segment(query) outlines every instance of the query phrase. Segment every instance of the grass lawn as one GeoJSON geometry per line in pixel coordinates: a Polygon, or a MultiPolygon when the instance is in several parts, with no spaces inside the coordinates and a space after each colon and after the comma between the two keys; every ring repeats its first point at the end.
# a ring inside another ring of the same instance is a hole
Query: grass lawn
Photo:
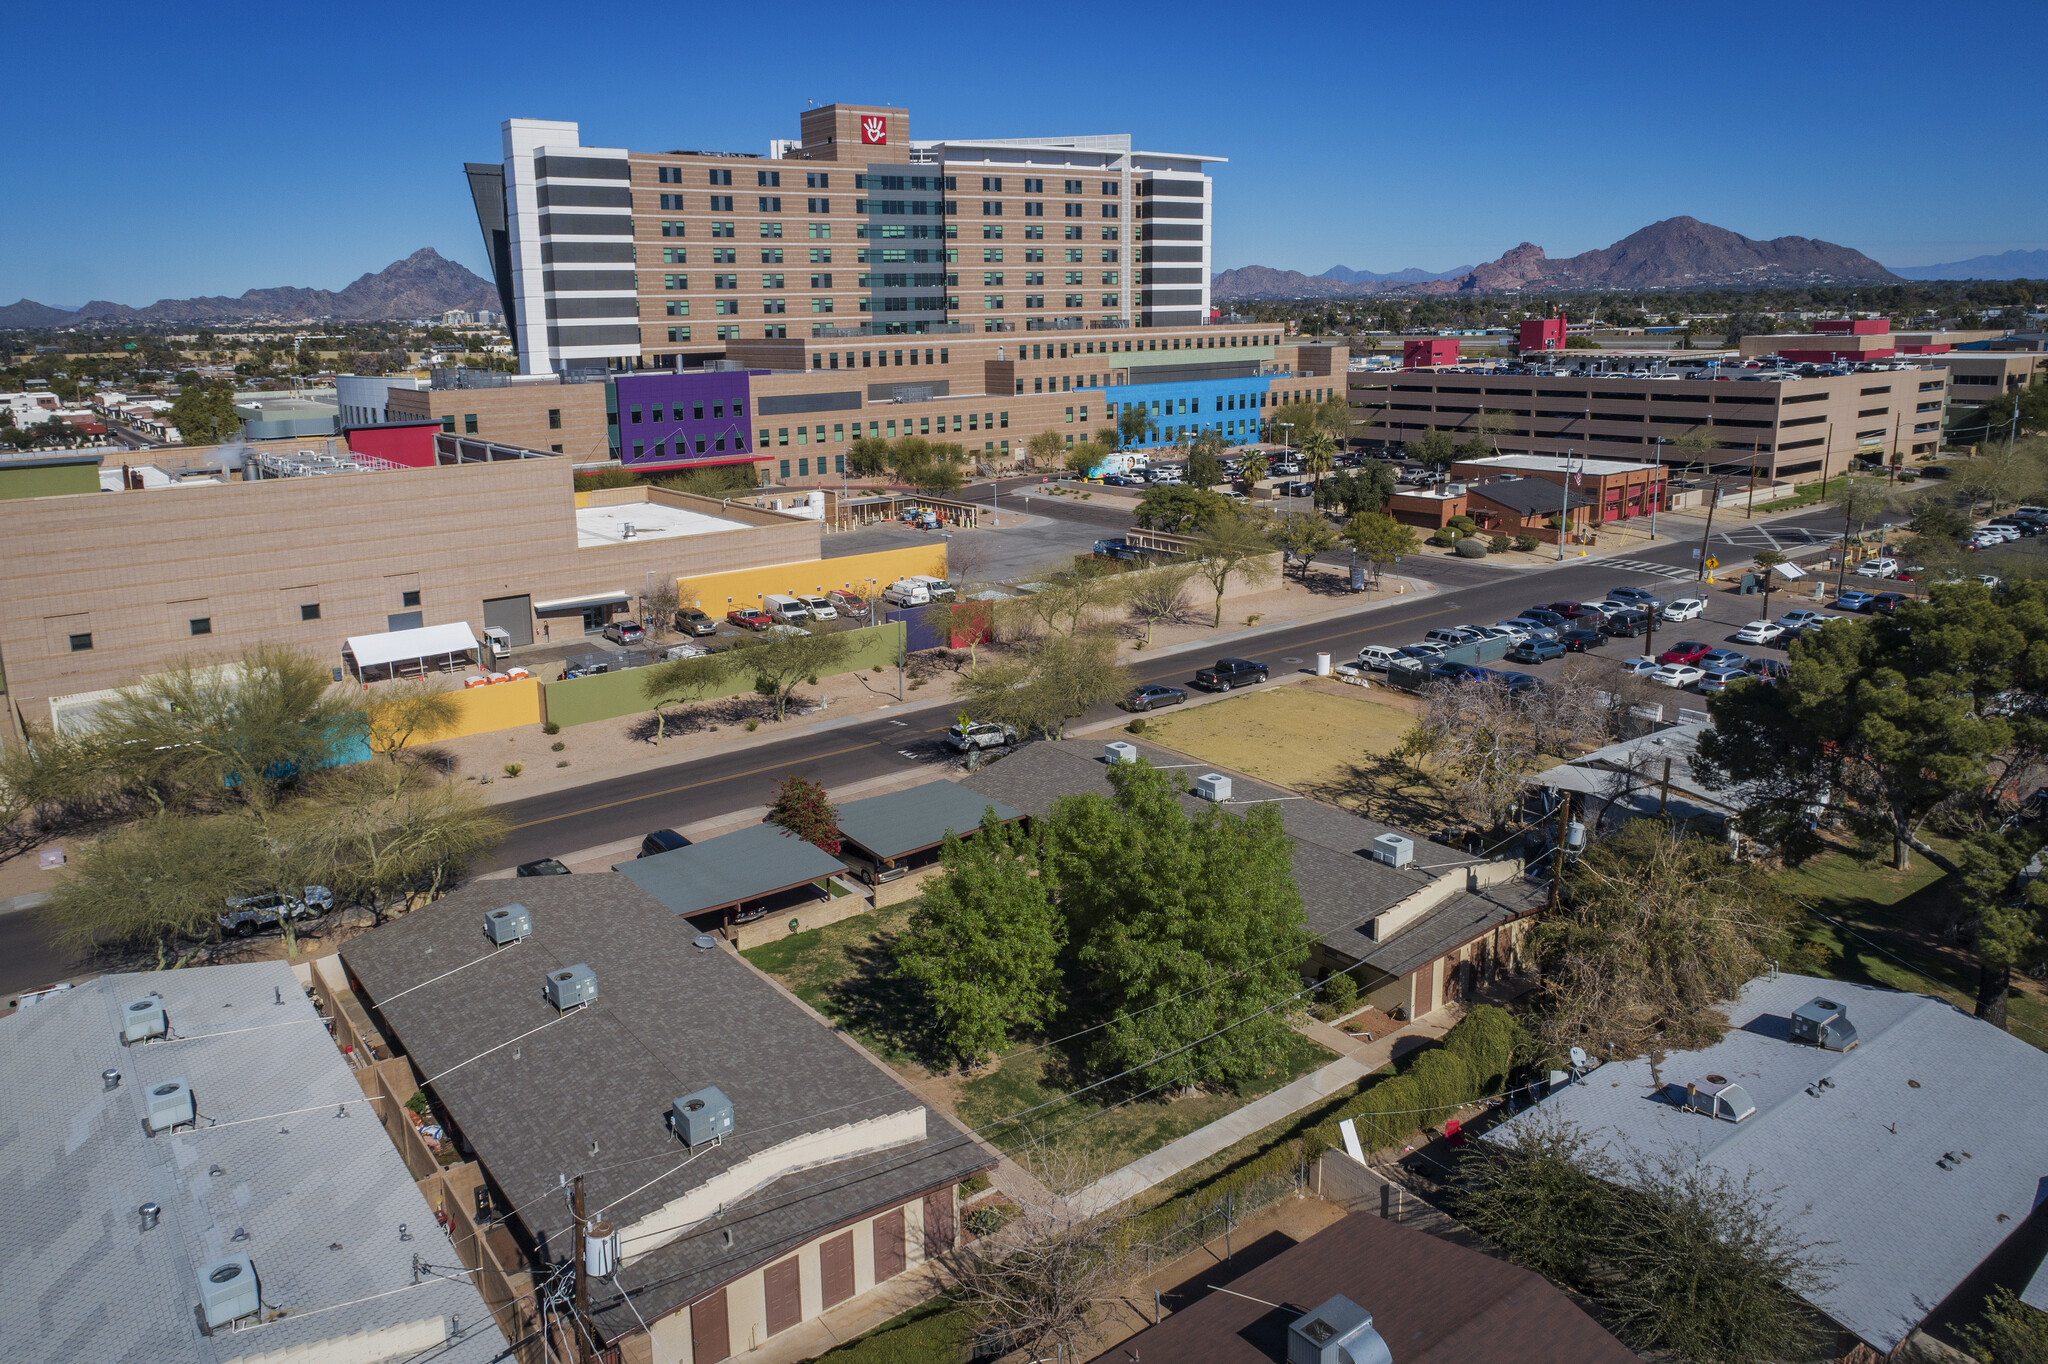
{"type": "Polygon", "coordinates": [[[858,914],[824,927],[794,934],[745,951],[742,955],[825,1016],[846,1029],[863,1047],[891,1063],[902,1064],[915,1060],[903,1041],[909,1035],[901,1003],[877,983],[890,940],[907,924],[918,902],[913,900],[874,912],[858,914]]]}
{"type": "Polygon", "coordinates": [[[1430,777],[1389,756],[1415,722],[1407,700],[1379,700],[1374,693],[1337,683],[1307,682],[1283,688],[1264,690],[1149,721],[1143,738],[1362,812],[1401,827],[1429,829],[1457,819],[1456,808],[1430,777]]]}
{"type": "MultiPolygon", "coordinates": [[[[1078,1164],[1083,1179],[1099,1178],[1148,1153],[1335,1059],[1332,1052],[1292,1032],[1286,1065],[1241,1092],[1204,1093],[1171,1099],[1151,1098],[1120,1104],[1102,1091],[1052,1103],[1021,1120],[994,1126],[983,1137],[1029,1166],[1028,1149],[1042,1139],[1047,1149],[1078,1164]]],[[[1061,1056],[1051,1049],[1018,1054],[990,1073],[973,1078],[961,1086],[956,1111],[961,1120],[973,1128],[1045,1103],[1076,1085],[1061,1056]]]]}

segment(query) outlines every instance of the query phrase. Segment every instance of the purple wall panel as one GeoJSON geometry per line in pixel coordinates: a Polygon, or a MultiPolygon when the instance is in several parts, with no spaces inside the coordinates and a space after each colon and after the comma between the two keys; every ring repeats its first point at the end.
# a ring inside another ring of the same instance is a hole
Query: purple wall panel
{"type": "Polygon", "coordinates": [[[621,375],[615,380],[620,439],[619,450],[623,465],[684,461],[731,462],[751,455],[749,371],[735,370],[699,370],[674,373],[656,372],[621,375]]]}

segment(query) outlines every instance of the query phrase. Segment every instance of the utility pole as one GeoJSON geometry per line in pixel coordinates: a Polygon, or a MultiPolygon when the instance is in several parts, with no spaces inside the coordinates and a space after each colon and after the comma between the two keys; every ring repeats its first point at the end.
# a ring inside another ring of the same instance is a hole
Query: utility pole
{"type": "Polygon", "coordinates": [[[1825,500],[1829,475],[1828,468],[1832,447],[1832,421],[1827,426],[1826,438],[1823,454],[1823,475],[1819,496],[1821,501],[1825,500]]]}
{"type": "Polygon", "coordinates": [[[1655,542],[1658,509],[1663,495],[1663,476],[1661,458],[1663,438],[1661,434],[1656,437],[1655,462],[1655,470],[1651,490],[1652,491],[1650,541],[1655,542]]]}
{"type": "Polygon", "coordinates": [[[1547,906],[1548,912],[1555,914],[1561,906],[1561,888],[1572,803],[1571,792],[1560,787],[1551,882],[1547,906]]]}
{"type": "Polygon", "coordinates": [[[1700,554],[1700,565],[1696,580],[1704,582],[1707,571],[1706,561],[1713,517],[1720,493],[1718,476],[1710,475],[1713,481],[1710,495],[1708,515],[1703,532],[1700,554]]]}
{"type": "Polygon", "coordinates": [[[1563,562],[1565,558],[1565,538],[1569,528],[1569,500],[1572,452],[1569,446],[1564,455],[1564,465],[1561,478],[1562,496],[1558,542],[1558,561],[1563,562]]]}
{"type": "Polygon", "coordinates": [[[575,1274],[574,1307],[575,1318],[574,1347],[579,1359],[587,1358],[583,1333],[584,1324],[588,1319],[589,1295],[586,1265],[586,1211],[583,1176],[579,1174],[573,1182],[572,1207],[575,1223],[572,1241],[575,1274]]]}
{"type": "Polygon", "coordinates": [[[1666,757],[1663,761],[1663,776],[1660,791],[1659,813],[1660,817],[1664,816],[1667,810],[1672,769],[1672,758],[1666,757]]]}

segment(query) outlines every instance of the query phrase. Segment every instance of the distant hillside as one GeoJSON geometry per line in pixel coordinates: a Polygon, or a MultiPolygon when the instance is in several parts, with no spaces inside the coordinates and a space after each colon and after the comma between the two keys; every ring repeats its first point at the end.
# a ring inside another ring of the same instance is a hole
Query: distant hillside
{"type": "Polygon", "coordinates": [[[1470,265],[1463,265],[1448,271],[1430,272],[1411,267],[1388,273],[1379,273],[1363,270],[1354,270],[1337,264],[1316,278],[1332,279],[1348,283],[1417,283],[1458,278],[1470,272],[1474,267],[1470,265]]]}
{"type": "Polygon", "coordinates": [[[220,323],[244,321],[387,320],[431,316],[451,309],[498,311],[501,306],[492,285],[464,267],[439,256],[433,248],[424,248],[378,272],[364,275],[339,292],[286,286],[249,290],[237,298],[221,296],[160,300],[141,309],[99,299],[69,313],[26,300],[0,309],[0,327],[43,327],[89,323],[220,323]]]}
{"type": "Polygon", "coordinates": [[[2048,250],[2012,250],[1996,255],[1974,257],[1964,261],[1920,266],[1890,267],[1893,273],[1907,280],[1945,281],[2035,279],[2048,279],[2048,250]]]}

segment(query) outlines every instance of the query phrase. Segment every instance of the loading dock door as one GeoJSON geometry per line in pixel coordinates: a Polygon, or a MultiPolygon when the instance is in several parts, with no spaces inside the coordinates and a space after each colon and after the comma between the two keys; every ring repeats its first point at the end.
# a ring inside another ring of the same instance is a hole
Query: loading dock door
{"type": "Polygon", "coordinates": [[[505,630],[515,646],[532,644],[533,640],[532,629],[532,612],[530,595],[496,598],[483,601],[485,627],[505,630]]]}

